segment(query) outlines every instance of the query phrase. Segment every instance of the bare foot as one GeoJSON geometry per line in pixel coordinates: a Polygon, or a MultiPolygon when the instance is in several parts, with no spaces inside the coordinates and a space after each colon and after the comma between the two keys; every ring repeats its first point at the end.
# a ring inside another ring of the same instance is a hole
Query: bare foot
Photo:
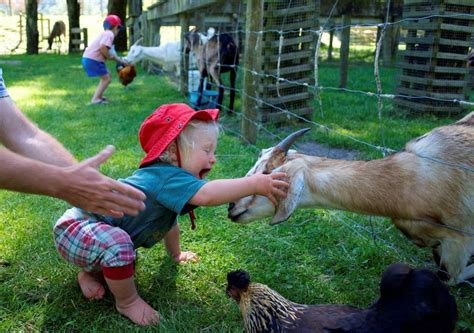
{"type": "Polygon", "coordinates": [[[174,261],[178,263],[182,263],[184,264],[190,262],[194,262],[194,263],[199,261],[199,258],[196,253],[188,251],[182,251],[184,252],[180,252],[180,254],[172,256],[174,261]]]}
{"type": "Polygon", "coordinates": [[[117,304],[116,305],[118,312],[127,317],[136,324],[144,326],[152,325],[158,323],[160,319],[159,313],[155,310],[142,299],[137,295],[136,299],[130,303],[121,305],[117,304]]]}
{"type": "Polygon", "coordinates": [[[94,300],[98,300],[102,299],[105,293],[105,289],[103,284],[104,280],[103,280],[101,272],[92,272],[80,271],[78,274],[78,282],[80,286],[81,290],[83,294],[87,299],[94,300]]]}

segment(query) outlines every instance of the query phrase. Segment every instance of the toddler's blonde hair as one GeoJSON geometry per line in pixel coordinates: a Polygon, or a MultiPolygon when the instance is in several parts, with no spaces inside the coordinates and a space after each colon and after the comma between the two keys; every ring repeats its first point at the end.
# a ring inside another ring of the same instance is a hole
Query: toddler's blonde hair
{"type": "MultiPolygon", "coordinates": [[[[220,129],[216,121],[191,120],[180,134],[178,138],[179,149],[182,161],[186,161],[191,151],[195,148],[196,142],[203,140],[213,140],[217,141],[218,136],[220,132],[220,129]]],[[[172,164],[177,162],[175,158],[176,154],[174,144],[170,144],[162,154],[157,158],[160,162],[172,164]]]]}

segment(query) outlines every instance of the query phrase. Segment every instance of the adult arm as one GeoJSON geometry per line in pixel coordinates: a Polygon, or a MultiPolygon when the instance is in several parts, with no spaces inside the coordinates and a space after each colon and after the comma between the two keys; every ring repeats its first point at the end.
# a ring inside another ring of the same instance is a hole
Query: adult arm
{"type": "Polygon", "coordinates": [[[189,203],[198,206],[213,206],[233,202],[243,197],[251,195],[260,195],[267,196],[276,206],[277,202],[277,198],[286,198],[286,189],[290,186],[287,182],[283,180],[286,176],[286,173],[280,172],[276,172],[271,174],[264,174],[258,173],[248,177],[232,179],[223,179],[210,181],[201,187],[195,195],[190,199],[189,203]]]}
{"type": "Polygon", "coordinates": [[[0,159],[3,165],[0,169],[0,188],[28,193],[48,195],[64,200],[77,207],[102,214],[120,217],[124,214],[135,215],[144,208],[143,202],[145,195],[140,191],[128,185],[116,181],[101,174],[97,169],[113,152],[113,146],[108,147],[93,157],[78,164],[74,158],[57,140],[36,126],[19,110],[11,99],[7,98],[0,98],[0,141],[7,147],[0,150],[0,159]]]}

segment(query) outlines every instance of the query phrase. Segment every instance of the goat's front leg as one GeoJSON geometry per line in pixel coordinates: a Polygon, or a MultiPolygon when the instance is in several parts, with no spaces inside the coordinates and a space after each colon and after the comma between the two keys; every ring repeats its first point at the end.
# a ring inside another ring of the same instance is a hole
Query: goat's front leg
{"type": "Polygon", "coordinates": [[[230,113],[234,111],[235,90],[235,86],[237,71],[236,67],[232,67],[230,71],[230,97],[229,108],[228,112],[230,113]]]}
{"type": "Polygon", "coordinates": [[[217,103],[219,110],[222,110],[222,103],[224,95],[224,87],[221,82],[219,69],[217,63],[211,66],[210,65],[209,71],[214,81],[217,85],[218,89],[218,98],[217,103]]]}
{"type": "Polygon", "coordinates": [[[445,270],[449,275],[449,279],[446,284],[453,285],[461,282],[464,280],[474,276],[474,265],[466,267],[470,258],[470,253],[468,249],[468,245],[462,237],[458,238],[450,238],[442,240],[439,251],[440,257],[440,266],[441,270],[445,270]]]}

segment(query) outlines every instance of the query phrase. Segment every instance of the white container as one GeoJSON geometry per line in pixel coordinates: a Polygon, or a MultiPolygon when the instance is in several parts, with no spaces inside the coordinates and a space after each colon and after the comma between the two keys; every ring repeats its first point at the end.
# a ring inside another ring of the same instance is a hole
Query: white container
{"type": "MultiPolygon", "coordinates": [[[[189,70],[188,73],[188,92],[190,92],[197,91],[199,87],[200,75],[199,71],[197,70],[189,70]]],[[[204,85],[206,84],[204,81],[204,85]]]]}
{"type": "Polygon", "coordinates": [[[200,74],[198,70],[189,70],[188,73],[188,92],[190,92],[197,91],[199,86],[200,74]]]}

